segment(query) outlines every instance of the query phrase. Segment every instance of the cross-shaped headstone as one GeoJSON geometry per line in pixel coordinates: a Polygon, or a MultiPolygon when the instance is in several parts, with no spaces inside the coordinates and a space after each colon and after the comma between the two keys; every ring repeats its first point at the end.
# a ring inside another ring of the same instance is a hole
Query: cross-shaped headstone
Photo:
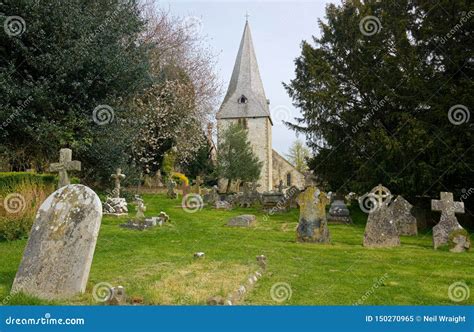
{"type": "Polygon", "coordinates": [[[194,182],[197,186],[201,186],[199,185],[203,184],[203,181],[200,176],[197,176],[195,182],[194,182]]]}
{"type": "Polygon", "coordinates": [[[431,200],[431,209],[434,211],[440,211],[441,215],[439,223],[433,227],[433,243],[435,249],[444,244],[448,243],[449,237],[452,232],[456,230],[463,229],[457,220],[455,213],[464,213],[464,202],[455,202],[452,193],[446,192],[441,192],[440,194],[441,200],[431,200]]]}
{"type": "Polygon", "coordinates": [[[392,195],[388,188],[385,187],[380,184],[379,185],[373,188],[370,193],[372,197],[376,198],[377,203],[377,207],[381,207],[384,204],[388,205],[387,204],[391,201],[392,197],[392,195]]]}
{"type": "Polygon", "coordinates": [[[126,176],[121,172],[121,168],[117,168],[116,171],[116,173],[111,175],[111,178],[113,178],[115,182],[115,187],[113,191],[113,197],[115,198],[119,198],[120,196],[120,191],[121,185],[120,187],[121,180],[123,180],[126,176]]]}
{"type": "Polygon", "coordinates": [[[442,213],[441,220],[446,218],[455,216],[455,213],[464,213],[464,202],[455,202],[452,193],[446,192],[440,192],[440,200],[431,200],[431,209],[434,211],[439,211],[442,213]]]}
{"type": "Polygon", "coordinates": [[[81,162],[79,161],[72,160],[72,150],[67,148],[62,148],[64,149],[60,149],[60,157],[58,163],[52,163],[49,168],[49,172],[58,172],[59,176],[58,188],[66,186],[70,184],[70,181],[68,176],[67,171],[81,171],[81,162]]]}

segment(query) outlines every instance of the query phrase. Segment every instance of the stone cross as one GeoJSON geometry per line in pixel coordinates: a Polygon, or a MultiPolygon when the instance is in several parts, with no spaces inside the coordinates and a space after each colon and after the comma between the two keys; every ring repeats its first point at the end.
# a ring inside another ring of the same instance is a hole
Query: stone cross
{"type": "Polygon", "coordinates": [[[452,193],[446,192],[441,192],[440,194],[441,200],[431,200],[431,209],[434,211],[440,211],[441,215],[439,223],[433,227],[433,243],[435,249],[444,244],[448,243],[449,236],[454,230],[463,229],[461,225],[458,222],[455,213],[464,213],[464,202],[455,202],[452,193]]]}
{"type": "Polygon", "coordinates": [[[67,148],[62,148],[64,149],[60,149],[60,155],[59,162],[50,164],[49,172],[59,172],[59,178],[58,189],[65,186],[71,184],[68,176],[67,171],[81,171],[81,161],[72,161],[72,150],[67,148]]]}
{"type": "Polygon", "coordinates": [[[135,195],[135,201],[137,206],[136,211],[137,209],[136,213],[135,220],[138,221],[145,219],[145,217],[144,212],[146,211],[146,207],[142,198],[141,198],[137,195],[135,195]]]}
{"type": "Polygon", "coordinates": [[[388,204],[391,200],[392,196],[389,190],[385,187],[380,184],[379,185],[373,188],[370,193],[375,198],[377,202],[377,207],[381,207],[384,204],[388,204]]]}
{"type": "Polygon", "coordinates": [[[455,202],[452,193],[446,192],[440,192],[440,200],[431,200],[432,211],[440,211],[442,214],[442,220],[444,215],[445,219],[446,218],[455,216],[455,213],[464,213],[464,202],[455,202]]]}
{"type": "Polygon", "coordinates": [[[203,181],[200,176],[197,176],[194,183],[199,187],[202,183],[203,185],[203,181]]]}
{"type": "Polygon", "coordinates": [[[126,177],[125,175],[121,173],[121,168],[117,168],[116,171],[116,173],[111,175],[111,179],[112,177],[115,181],[115,187],[113,191],[113,196],[114,198],[118,198],[120,197],[120,193],[121,185],[120,186],[121,180],[122,180],[126,177]]]}

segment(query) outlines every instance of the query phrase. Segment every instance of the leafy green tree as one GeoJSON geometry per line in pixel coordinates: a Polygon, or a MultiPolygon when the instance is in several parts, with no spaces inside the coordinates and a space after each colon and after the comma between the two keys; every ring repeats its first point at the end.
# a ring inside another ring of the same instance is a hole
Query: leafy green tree
{"type": "Polygon", "coordinates": [[[98,156],[93,156],[98,150],[96,144],[103,138],[107,139],[109,147],[127,137],[119,131],[118,119],[128,111],[121,102],[148,84],[147,79],[148,63],[146,46],[140,43],[140,35],[145,28],[145,23],[141,18],[137,1],[108,0],[104,1],[86,1],[78,0],[66,1],[54,0],[43,2],[20,0],[3,2],[0,6],[1,22],[6,24],[0,36],[0,120],[4,125],[0,131],[0,149],[16,171],[32,167],[43,170],[48,163],[57,158],[59,147],[72,147],[76,158],[82,159],[84,169],[101,167],[101,163],[94,164],[98,156]],[[21,17],[15,22],[10,21],[12,16],[21,17]],[[19,107],[28,101],[26,107],[19,107]]]}
{"type": "Polygon", "coordinates": [[[255,154],[248,139],[247,131],[237,124],[230,124],[224,131],[218,147],[217,164],[216,170],[219,177],[228,180],[226,192],[229,192],[233,181],[238,180],[249,182],[252,181],[256,181],[260,176],[262,167],[262,163],[255,154]]]}
{"type": "Polygon", "coordinates": [[[303,142],[299,140],[295,140],[290,147],[287,157],[289,160],[295,167],[298,171],[302,173],[308,170],[307,162],[310,157],[310,152],[309,148],[305,146],[303,142]]]}
{"type": "Polygon", "coordinates": [[[321,37],[302,43],[301,55],[295,60],[295,79],[285,86],[296,107],[303,113],[290,127],[306,135],[307,143],[314,153],[310,166],[318,176],[329,183],[333,191],[346,190],[365,192],[378,183],[383,183],[393,191],[411,197],[422,195],[438,196],[439,191],[451,190],[459,195],[466,186],[465,179],[474,177],[474,155],[471,150],[474,145],[474,133],[468,120],[474,100],[473,90],[472,35],[473,28],[472,9],[468,1],[429,1],[403,0],[394,2],[369,0],[371,1],[345,1],[339,6],[331,4],[326,7],[326,21],[319,21],[321,37]],[[464,114],[464,121],[451,121],[456,108],[464,114]]]}

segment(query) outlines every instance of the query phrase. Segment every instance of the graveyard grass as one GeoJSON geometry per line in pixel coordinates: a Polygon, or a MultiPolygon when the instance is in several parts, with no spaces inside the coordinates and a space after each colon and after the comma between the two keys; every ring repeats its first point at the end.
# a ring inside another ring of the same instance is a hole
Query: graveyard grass
{"type": "Polygon", "coordinates": [[[370,249],[362,247],[362,242],[366,217],[357,207],[351,207],[354,225],[330,225],[332,245],[322,245],[296,242],[295,230],[299,212],[295,209],[287,213],[274,215],[265,221],[263,212],[259,209],[214,210],[207,207],[195,213],[187,213],[180,206],[181,200],[171,200],[162,195],[144,195],[148,216],[156,215],[163,210],[171,216],[172,224],[141,232],[117,227],[128,218],[104,216],[101,227],[86,292],[70,300],[50,302],[19,294],[8,296],[27,241],[0,242],[0,304],[99,304],[92,296],[94,285],[102,282],[124,286],[129,299],[138,304],[205,304],[208,297],[217,295],[224,296],[239,287],[257,267],[255,256],[262,254],[267,256],[268,265],[266,271],[241,304],[251,305],[350,305],[357,302],[366,305],[431,305],[474,304],[474,293],[462,303],[452,302],[447,295],[451,283],[463,281],[472,289],[474,285],[474,253],[451,254],[446,247],[433,251],[431,233],[421,234],[416,237],[401,237],[402,246],[397,248],[370,249]],[[252,228],[231,228],[224,225],[230,217],[249,213],[257,215],[257,225],[252,228]],[[275,283],[287,283],[291,288],[291,297],[282,303],[272,300],[271,289],[275,283]],[[195,259],[193,254],[200,251],[205,252],[205,258],[195,259]]]}

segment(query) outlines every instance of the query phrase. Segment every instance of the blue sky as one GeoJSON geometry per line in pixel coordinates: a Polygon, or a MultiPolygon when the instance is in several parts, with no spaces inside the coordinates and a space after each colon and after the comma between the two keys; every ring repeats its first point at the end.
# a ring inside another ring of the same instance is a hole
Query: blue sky
{"type": "Polygon", "coordinates": [[[201,0],[158,1],[158,6],[170,10],[171,14],[183,17],[188,17],[192,20],[198,19],[200,23],[201,33],[207,37],[207,41],[218,57],[218,66],[217,71],[226,90],[232,71],[245,23],[245,16],[248,11],[250,25],[258,62],[266,94],[271,103],[270,107],[274,124],[273,129],[273,147],[282,154],[286,154],[291,143],[296,139],[295,133],[282,124],[281,119],[290,120],[300,113],[292,105],[291,100],[280,82],[289,82],[294,76],[294,60],[300,53],[300,45],[302,40],[310,40],[313,35],[319,36],[319,29],[317,23],[317,18],[323,18],[326,1],[199,1],[201,0]]]}

